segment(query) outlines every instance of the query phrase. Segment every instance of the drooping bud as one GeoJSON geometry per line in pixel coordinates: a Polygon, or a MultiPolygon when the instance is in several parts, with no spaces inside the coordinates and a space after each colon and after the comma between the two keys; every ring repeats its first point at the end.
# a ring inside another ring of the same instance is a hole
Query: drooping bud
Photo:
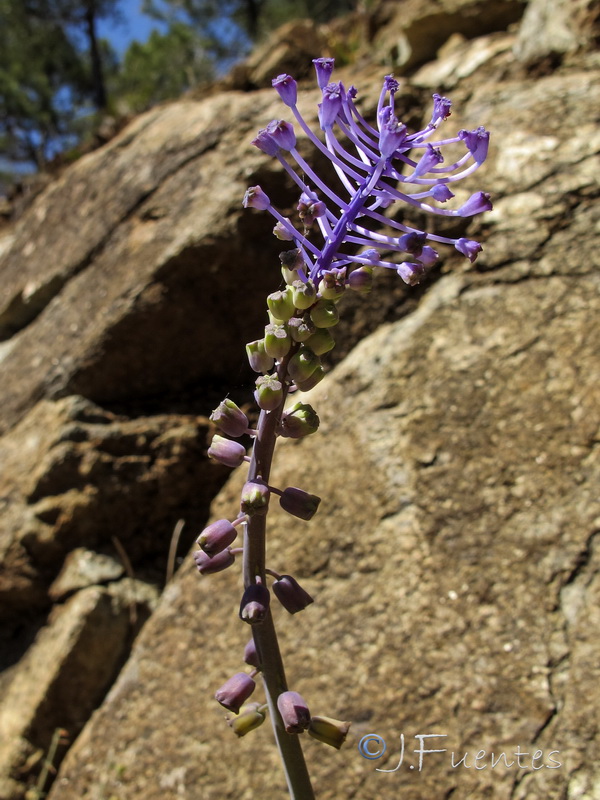
{"type": "Polygon", "coordinates": [[[267,705],[255,702],[242,705],[238,715],[228,719],[227,723],[238,737],[244,736],[248,733],[257,728],[263,723],[266,717],[266,713],[267,705]]]}
{"type": "Polygon", "coordinates": [[[426,271],[426,267],[420,262],[403,262],[397,265],[397,274],[401,277],[403,281],[409,285],[417,285],[425,275],[426,271]]]}
{"type": "Polygon", "coordinates": [[[325,328],[318,329],[318,330],[306,340],[306,346],[318,356],[325,354],[333,349],[335,345],[335,342],[329,330],[325,328]]]}
{"type": "Polygon", "coordinates": [[[208,451],[208,457],[231,468],[236,468],[242,464],[246,455],[246,451],[243,445],[238,442],[232,441],[215,433],[208,451]]]}
{"type": "Polygon", "coordinates": [[[267,354],[275,359],[280,360],[286,356],[291,346],[291,340],[287,328],[284,324],[268,324],[265,328],[265,350],[267,354]]]}
{"type": "Polygon", "coordinates": [[[261,668],[260,659],[257,651],[255,642],[252,637],[248,642],[245,647],[244,654],[244,660],[247,664],[256,668],[260,670],[261,668]]]}
{"type": "Polygon", "coordinates": [[[244,434],[247,430],[249,426],[249,422],[247,416],[237,405],[234,401],[227,398],[219,404],[210,416],[210,420],[214,422],[222,432],[229,436],[238,437],[244,434]]]}
{"type": "Polygon", "coordinates": [[[333,268],[323,272],[321,280],[318,287],[321,297],[330,300],[336,300],[341,297],[345,290],[345,282],[346,272],[345,268],[333,268]]]}
{"type": "Polygon", "coordinates": [[[283,399],[283,386],[276,376],[268,374],[259,377],[256,381],[256,390],[254,393],[255,400],[261,409],[267,411],[272,411],[279,407],[283,399]]]}
{"type": "Polygon", "coordinates": [[[280,504],[283,509],[289,513],[303,520],[310,520],[316,513],[321,500],[318,496],[313,495],[301,489],[294,487],[287,487],[282,493],[279,499],[280,504]]]}
{"type": "Polygon", "coordinates": [[[222,519],[212,523],[201,532],[197,540],[198,544],[205,553],[211,558],[222,551],[234,542],[237,537],[237,530],[227,519],[222,519]]]}
{"type": "Polygon", "coordinates": [[[270,494],[268,486],[264,481],[257,478],[252,481],[247,481],[244,485],[241,495],[241,511],[250,516],[266,515],[268,509],[270,494]]]}
{"type": "Polygon", "coordinates": [[[485,192],[480,191],[473,194],[456,212],[457,216],[468,217],[487,211],[492,210],[493,206],[489,194],[485,192]]]}
{"type": "Polygon", "coordinates": [[[292,317],[287,324],[291,338],[296,342],[305,342],[316,330],[315,326],[310,317],[306,316],[307,317],[292,317]]]}
{"type": "Polygon", "coordinates": [[[339,750],[344,742],[350,727],[351,723],[341,721],[331,718],[323,716],[316,716],[311,718],[308,728],[308,733],[314,738],[339,750]]]}
{"type": "Polygon", "coordinates": [[[281,74],[272,80],[272,86],[275,88],[282,100],[287,106],[292,107],[296,104],[297,98],[297,85],[295,80],[289,74],[281,74]]]}
{"type": "Polygon", "coordinates": [[[244,591],[240,605],[239,615],[242,620],[250,624],[257,624],[262,622],[268,613],[270,598],[269,590],[261,583],[256,583],[248,586],[244,591]]]}
{"type": "Polygon", "coordinates": [[[279,257],[282,264],[282,274],[287,285],[291,285],[294,281],[299,279],[299,275],[298,270],[304,268],[305,265],[301,250],[298,248],[290,250],[284,251],[279,254],[279,257]]]}
{"type": "Polygon", "coordinates": [[[314,410],[310,405],[298,402],[284,412],[283,413],[277,430],[278,434],[286,438],[291,438],[298,439],[316,432],[319,426],[320,421],[318,416],[314,410]]]}
{"type": "Polygon", "coordinates": [[[306,227],[310,227],[316,219],[325,215],[327,210],[325,203],[310,197],[304,192],[301,195],[297,208],[300,219],[306,227]]]}
{"type": "MultiPolygon", "coordinates": [[[[281,220],[279,220],[274,227],[273,230],[274,235],[281,241],[291,241],[295,238],[290,228],[283,224],[281,220]]],[[[285,218],[287,222],[291,223],[289,218],[285,218]]]]}
{"type": "Polygon", "coordinates": [[[256,372],[265,373],[272,369],[274,364],[274,359],[266,353],[264,339],[260,339],[246,344],[246,350],[251,368],[256,372]]]}
{"type": "Polygon", "coordinates": [[[285,322],[293,316],[295,308],[292,289],[288,286],[282,291],[274,292],[267,296],[267,305],[269,310],[275,319],[285,322]]]}
{"type": "Polygon", "coordinates": [[[317,328],[326,328],[335,326],[339,320],[339,313],[337,308],[334,303],[329,300],[321,299],[310,310],[310,316],[317,328]]]}
{"type": "Polygon", "coordinates": [[[254,208],[260,210],[266,210],[271,204],[269,198],[259,185],[250,187],[246,190],[242,203],[244,208],[254,208]]]}
{"type": "Polygon", "coordinates": [[[371,291],[373,284],[373,268],[366,266],[361,266],[351,272],[348,278],[348,284],[351,289],[360,293],[366,294],[371,291]]]}
{"type": "Polygon", "coordinates": [[[322,89],[322,103],[318,104],[319,115],[319,119],[322,130],[326,130],[332,127],[342,109],[342,98],[343,88],[341,83],[329,83],[322,89]]]}
{"type": "Polygon", "coordinates": [[[217,701],[227,709],[237,714],[239,713],[240,708],[251,695],[255,688],[255,681],[246,673],[240,672],[231,677],[225,684],[218,689],[214,696],[217,701]]]}
{"type": "Polygon", "coordinates": [[[294,149],[296,142],[296,138],[293,125],[283,120],[273,120],[267,125],[266,130],[267,132],[281,149],[288,151],[294,149]]]}
{"type": "Polygon", "coordinates": [[[304,392],[308,391],[318,384],[325,376],[325,372],[322,366],[319,366],[312,374],[307,380],[300,382],[295,382],[297,389],[304,392]]]}
{"type": "Polygon", "coordinates": [[[285,729],[288,734],[298,734],[307,729],[310,723],[310,713],[306,703],[299,693],[292,691],[285,691],[278,696],[277,703],[277,707],[281,716],[285,729]]]}
{"type": "Polygon", "coordinates": [[[202,550],[194,551],[193,557],[200,574],[213,574],[221,571],[232,565],[235,560],[235,556],[228,547],[214,556],[210,556],[202,550]]]}
{"type": "Polygon", "coordinates": [[[276,580],[272,585],[273,591],[277,598],[283,606],[290,614],[294,614],[304,609],[309,605],[314,602],[313,598],[308,594],[292,576],[288,575],[282,575],[280,579],[276,580]]]}
{"type": "Polygon", "coordinates": [[[476,259],[479,252],[483,249],[480,243],[473,240],[469,240],[465,238],[458,238],[456,241],[454,246],[459,252],[469,258],[470,262],[474,262],[476,259]]]}
{"type": "Polygon", "coordinates": [[[333,58],[326,58],[322,57],[322,58],[313,59],[313,63],[315,67],[319,89],[324,89],[330,81],[330,79],[335,63],[333,58]]]}
{"type": "Polygon", "coordinates": [[[305,310],[314,304],[316,300],[316,292],[313,284],[310,282],[305,283],[299,280],[292,283],[292,297],[295,308],[302,310],[305,310]]]}
{"type": "Polygon", "coordinates": [[[297,352],[291,357],[288,363],[288,372],[291,378],[295,381],[303,381],[308,379],[320,364],[318,356],[311,350],[305,346],[301,346],[297,352]]]}

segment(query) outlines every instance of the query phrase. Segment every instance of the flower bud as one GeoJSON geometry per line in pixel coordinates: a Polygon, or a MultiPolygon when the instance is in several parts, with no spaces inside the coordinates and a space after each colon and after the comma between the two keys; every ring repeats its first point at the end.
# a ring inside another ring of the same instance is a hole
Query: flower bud
{"type": "Polygon", "coordinates": [[[325,354],[334,348],[335,342],[329,330],[325,328],[318,329],[318,330],[306,340],[306,346],[318,356],[325,354]]]}
{"type": "Polygon", "coordinates": [[[240,605],[239,615],[242,620],[250,624],[257,624],[262,622],[266,616],[268,612],[270,600],[270,595],[268,589],[261,583],[256,583],[248,586],[244,591],[240,605]]]}
{"type": "Polygon", "coordinates": [[[256,383],[257,390],[253,393],[257,403],[262,410],[272,411],[279,407],[283,399],[283,388],[281,382],[277,379],[276,375],[264,375],[257,378],[256,383]]]}
{"type": "Polygon", "coordinates": [[[230,399],[226,398],[219,405],[210,416],[210,420],[214,422],[222,432],[229,436],[238,437],[245,433],[249,426],[249,422],[245,413],[230,399]]]}
{"type": "Polygon", "coordinates": [[[265,482],[257,478],[252,481],[247,481],[244,485],[241,495],[241,511],[249,516],[258,515],[264,515],[267,513],[270,495],[269,488],[265,482]]]}
{"type": "Polygon", "coordinates": [[[346,272],[345,268],[332,268],[331,270],[325,271],[319,284],[319,292],[321,296],[326,299],[333,300],[339,299],[345,290],[345,284],[346,272]]]}
{"type": "Polygon", "coordinates": [[[334,303],[326,299],[321,299],[310,309],[310,316],[317,328],[328,328],[336,325],[339,320],[339,313],[334,303]]]}
{"type": "Polygon", "coordinates": [[[314,602],[313,598],[308,594],[292,576],[288,575],[282,575],[281,578],[273,582],[272,587],[274,594],[283,606],[290,614],[294,614],[304,609],[310,604],[314,602]]]}
{"type": "Polygon", "coordinates": [[[315,326],[310,317],[303,318],[299,317],[293,317],[288,321],[287,326],[292,340],[296,342],[302,342],[307,340],[316,330],[315,326]]]}
{"type": "Polygon", "coordinates": [[[294,381],[303,381],[308,379],[320,364],[318,356],[307,347],[302,346],[290,359],[287,367],[288,373],[294,381]]]}
{"type": "Polygon", "coordinates": [[[255,688],[255,681],[246,673],[240,672],[231,677],[214,695],[216,700],[227,709],[237,714],[239,713],[240,708],[251,695],[255,688]]]}
{"type": "Polygon", "coordinates": [[[237,530],[228,520],[222,519],[209,525],[202,531],[197,540],[198,544],[205,553],[210,557],[215,556],[234,542],[237,536],[237,530]]]}
{"type": "Polygon", "coordinates": [[[291,223],[289,218],[285,218],[290,224],[290,228],[281,221],[277,222],[273,229],[273,233],[279,240],[284,241],[293,241],[294,237],[291,228],[291,223]]]}
{"type": "Polygon", "coordinates": [[[298,734],[306,730],[310,723],[310,713],[306,703],[299,693],[292,691],[285,691],[279,695],[277,702],[277,706],[283,722],[285,729],[288,734],[298,734]]]}
{"type": "Polygon", "coordinates": [[[318,416],[314,410],[310,405],[298,402],[283,413],[276,433],[286,438],[298,439],[316,432],[319,426],[320,421],[318,416]]]}
{"type": "Polygon", "coordinates": [[[236,558],[229,548],[228,548],[211,557],[202,550],[195,551],[193,557],[200,574],[213,574],[221,571],[232,565],[236,558]]]}
{"type": "Polygon", "coordinates": [[[427,270],[423,264],[419,262],[402,262],[397,267],[397,273],[405,283],[412,286],[417,285],[424,276],[427,270]]]}
{"type": "Polygon", "coordinates": [[[294,487],[288,487],[282,493],[279,499],[280,505],[284,510],[293,515],[304,520],[310,520],[316,513],[321,500],[319,497],[308,493],[301,489],[294,487]]]}
{"type": "Polygon", "coordinates": [[[266,353],[264,339],[260,339],[246,344],[246,350],[251,368],[256,372],[265,373],[272,369],[274,364],[274,359],[266,353]]]}
{"type": "Polygon", "coordinates": [[[351,724],[350,722],[345,722],[323,716],[316,716],[311,718],[308,728],[308,733],[313,737],[324,743],[328,744],[338,749],[340,749],[345,740],[351,724]]]}
{"type": "Polygon", "coordinates": [[[270,199],[259,185],[250,187],[246,190],[243,200],[243,207],[246,208],[251,207],[260,210],[266,210],[270,205],[270,199]]]}
{"type": "Polygon", "coordinates": [[[325,376],[325,372],[322,366],[319,366],[312,374],[307,380],[295,383],[296,387],[302,392],[308,391],[318,384],[325,376]]]}
{"type": "Polygon", "coordinates": [[[268,324],[265,328],[265,350],[267,354],[275,359],[280,360],[286,356],[291,346],[291,340],[286,326],[282,324],[268,324]]]}
{"type": "Polygon", "coordinates": [[[373,282],[373,268],[366,266],[361,266],[351,272],[348,278],[348,286],[353,290],[363,294],[367,294],[372,290],[373,282]]]}
{"type": "Polygon", "coordinates": [[[256,668],[257,669],[261,670],[260,658],[259,658],[254,639],[252,637],[248,642],[245,648],[244,653],[244,660],[247,664],[256,668]]]}
{"type": "Polygon", "coordinates": [[[294,306],[302,311],[313,305],[316,301],[316,293],[314,285],[310,282],[303,282],[299,280],[292,282],[292,295],[294,306]]]}
{"type": "Polygon", "coordinates": [[[286,286],[285,290],[272,293],[267,297],[267,304],[269,311],[275,319],[286,322],[294,315],[295,306],[292,297],[292,287],[286,286]]]}
{"type": "Polygon", "coordinates": [[[297,85],[295,80],[288,74],[281,74],[272,80],[272,85],[279,94],[282,100],[287,106],[292,107],[296,104],[297,98],[297,85]]]}
{"type": "Polygon", "coordinates": [[[238,737],[242,737],[253,730],[257,728],[264,722],[266,716],[265,711],[268,706],[255,702],[242,705],[238,715],[228,719],[227,723],[238,737]]]}
{"type": "Polygon", "coordinates": [[[243,445],[221,436],[215,433],[208,451],[208,457],[226,466],[233,468],[240,466],[243,462],[246,455],[246,451],[243,445]]]}

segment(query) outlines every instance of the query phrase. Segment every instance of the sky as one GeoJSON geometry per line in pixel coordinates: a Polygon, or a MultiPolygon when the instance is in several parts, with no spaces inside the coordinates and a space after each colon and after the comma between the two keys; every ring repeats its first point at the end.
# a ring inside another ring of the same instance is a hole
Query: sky
{"type": "Polygon", "coordinates": [[[154,28],[160,30],[160,26],[156,21],[141,13],[142,0],[120,0],[119,7],[123,18],[121,22],[109,19],[99,20],[98,25],[98,32],[101,37],[110,41],[117,54],[121,57],[131,41],[145,42],[154,28]]]}

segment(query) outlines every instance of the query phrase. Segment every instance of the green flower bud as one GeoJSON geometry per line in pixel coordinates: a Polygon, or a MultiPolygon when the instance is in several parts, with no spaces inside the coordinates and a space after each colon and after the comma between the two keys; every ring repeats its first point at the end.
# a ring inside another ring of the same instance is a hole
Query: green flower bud
{"type": "Polygon", "coordinates": [[[292,296],[295,307],[301,310],[307,309],[316,302],[316,292],[312,282],[305,283],[300,280],[297,280],[292,283],[292,296]]]}
{"type": "Polygon", "coordinates": [[[320,421],[318,416],[314,410],[310,405],[298,402],[283,413],[277,431],[282,437],[298,439],[311,434],[317,431],[320,421]]]}
{"type": "Polygon", "coordinates": [[[310,309],[310,316],[317,328],[328,328],[336,325],[339,320],[339,313],[334,303],[326,299],[321,299],[310,309]]]}
{"type": "Polygon", "coordinates": [[[238,715],[227,720],[228,724],[239,738],[243,736],[257,728],[263,723],[266,717],[266,713],[267,705],[255,702],[249,703],[242,706],[238,715]]]}
{"type": "Polygon", "coordinates": [[[275,359],[280,360],[288,353],[291,346],[291,340],[287,328],[284,324],[268,324],[265,328],[265,350],[268,355],[275,359]]]}
{"type": "Polygon", "coordinates": [[[274,364],[274,359],[266,353],[264,339],[260,339],[246,344],[246,350],[251,368],[256,372],[265,373],[272,369],[274,364]]]}
{"type": "Polygon", "coordinates": [[[307,347],[301,346],[299,350],[290,358],[287,369],[290,376],[294,381],[303,381],[308,379],[320,364],[319,358],[307,347]]]}
{"type": "Polygon", "coordinates": [[[327,328],[320,328],[306,340],[306,346],[310,348],[316,355],[320,356],[332,350],[335,345],[335,341],[327,328]]]}
{"type": "Polygon", "coordinates": [[[308,391],[318,384],[325,376],[325,372],[322,366],[318,366],[308,379],[304,381],[295,382],[296,387],[302,392],[308,391]]]}
{"type": "Polygon", "coordinates": [[[291,338],[296,342],[302,342],[307,340],[316,330],[315,326],[310,317],[293,317],[288,321],[287,325],[291,338]]]}
{"type": "Polygon", "coordinates": [[[257,378],[256,383],[257,388],[254,394],[255,399],[260,408],[267,411],[272,411],[279,407],[283,399],[283,388],[281,382],[277,379],[276,375],[264,375],[257,378]]]}
{"type": "Polygon", "coordinates": [[[344,722],[332,718],[321,716],[311,717],[307,732],[313,737],[324,743],[340,749],[345,740],[351,724],[350,722],[344,722]]]}
{"type": "Polygon", "coordinates": [[[293,292],[291,287],[287,286],[285,290],[272,293],[267,298],[268,309],[275,319],[282,321],[287,321],[294,315],[295,305],[292,296],[293,292]]]}

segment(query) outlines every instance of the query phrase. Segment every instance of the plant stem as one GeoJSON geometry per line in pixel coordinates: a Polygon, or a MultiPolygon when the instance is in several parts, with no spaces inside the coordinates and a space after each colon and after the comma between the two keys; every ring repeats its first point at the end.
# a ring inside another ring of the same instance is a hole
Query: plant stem
{"type": "MultiPolygon", "coordinates": [[[[277,697],[288,689],[286,678],[271,611],[262,622],[253,626],[253,635],[261,665],[261,669],[275,737],[285,773],[291,800],[314,800],[314,794],[298,735],[286,733],[277,706],[277,697]]],[[[282,412],[288,385],[285,379],[290,352],[279,366],[278,375],[284,388],[284,397],[279,408],[273,411],[261,411],[257,428],[257,433],[249,467],[248,480],[259,478],[268,483],[276,440],[276,429],[282,412]]],[[[243,572],[245,587],[255,583],[257,575],[266,584],[265,562],[266,550],[266,515],[252,515],[249,519],[244,532],[243,572]]]]}

